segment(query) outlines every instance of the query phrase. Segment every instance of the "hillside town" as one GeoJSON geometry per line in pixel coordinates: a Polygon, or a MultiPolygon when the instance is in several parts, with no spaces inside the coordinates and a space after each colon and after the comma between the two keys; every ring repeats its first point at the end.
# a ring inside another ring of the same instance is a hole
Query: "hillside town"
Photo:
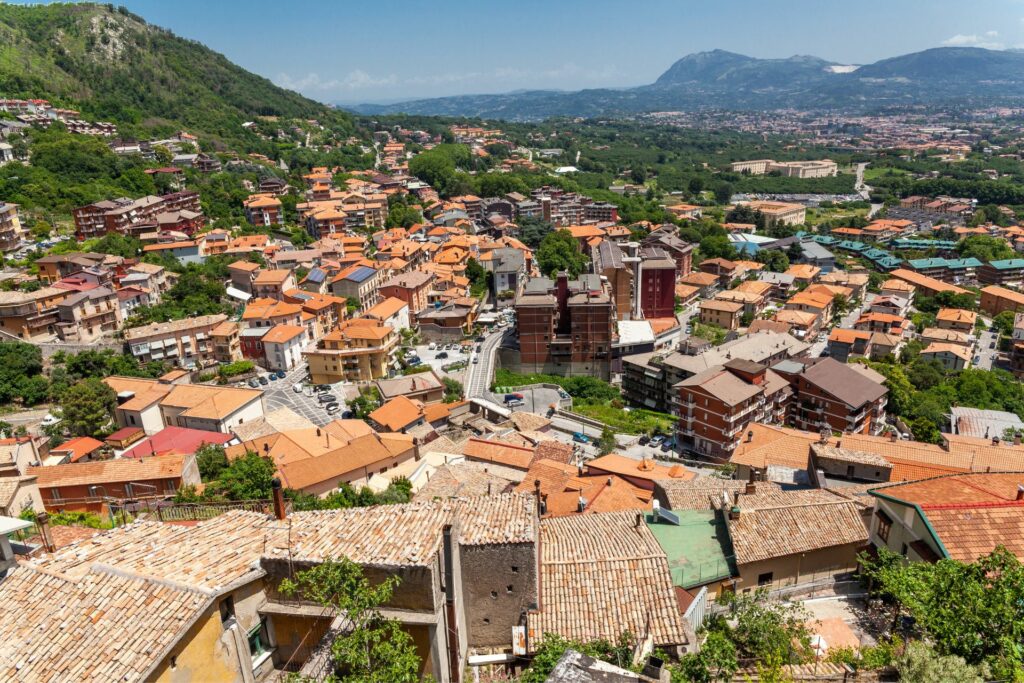
{"type": "Polygon", "coordinates": [[[254,116],[232,130],[264,151],[235,148],[185,127],[142,138],[136,126],[103,122],[63,101],[0,94],[0,603],[0,678],[15,681],[278,681],[293,680],[576,681],[911,680],[896,661],[914,651],[983,676],[942,680],[1019,680],[1022,668],[1019,591],[1024,545],[1024,194],[1024,127],[1020,110],[883,114],[654,112],[627,122],[645,135],[701,135],[710,129],[738,136],[682,172],[641,157],[584,121],[536,124],[371,117],[348,129],[315,117],[254,116]],[[58,167],[83,188],[47,205],[30,185],[58,167]],[[102,181],[75,176],[101,161],[114,171],[102,181]]]}

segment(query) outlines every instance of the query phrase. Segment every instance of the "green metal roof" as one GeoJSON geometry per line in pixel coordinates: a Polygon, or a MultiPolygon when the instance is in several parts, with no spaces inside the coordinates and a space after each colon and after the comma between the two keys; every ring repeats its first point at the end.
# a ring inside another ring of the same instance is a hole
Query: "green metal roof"
{"type": "Polygon", "coordinates": [[[684,588],[692,588],[737,575],[734,557],[725,521],[717,511],[676,510],[671,512],[678,516],[680,522],[678,526],[665,521],[655,521],[653,515],[646,515],[647,525],[667,556],[673,584],[684,588]]]}

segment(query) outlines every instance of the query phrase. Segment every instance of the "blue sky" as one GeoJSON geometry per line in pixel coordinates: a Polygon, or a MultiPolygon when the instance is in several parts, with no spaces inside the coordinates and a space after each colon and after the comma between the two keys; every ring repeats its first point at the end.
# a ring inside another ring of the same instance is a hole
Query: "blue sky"
{"type": "Polygon", "coordinates": [[[810,54],[842,63],[861,63],[941,45],[971,45],[997,48],[1024,47],[1024,0],[733,0],[404,0],[119,0],[132,11],[187,38],[199,40],[244,67],[316,99],[336,103],[380,102],[455,94],[503,92],[520,89],[571,89],[628,86],[650,83],[674,61],[688,53],[719,48],[760,57],[785,57],[795,54],[810,54]]]}

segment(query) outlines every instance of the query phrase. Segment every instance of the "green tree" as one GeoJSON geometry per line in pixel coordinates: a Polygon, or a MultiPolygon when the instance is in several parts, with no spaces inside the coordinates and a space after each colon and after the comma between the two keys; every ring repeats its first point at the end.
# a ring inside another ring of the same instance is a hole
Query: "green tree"
{"type": "Polygon", "coordinates": [[[701,256],[708,259],[716,258],[733,259],[737,259],[737,253],[735,248],[726,235],[722,234],[712,234],[701,239],[699,247],[701,256]]]}
{"type": "Polygon", "coordinates": [[[713,190],[716,201],[720,204],[727,204],[729,203],[734,192],[734,188],[732,184],[723,181],[716,184],[713,190]]]}
{"type": "Polygon", "coordinates": [[[931,644],[921,641],[915,641],[908,644],[903,654],[896,658],[895,665],[902,683],[982,683],[987,676],[977,667],[969,665],[963,658],[958,656],[940,655],[931,644]]]}
{"type": "Polygon", "coordinates": [[[992,328],[998,332],[1001,336],[1012,336],[1016,313],[1013,311],[1003,311],[996,315],[992,320],[992,328]]]}
{"type": "Polygon", "coordinates": [[[760,588],[751,594],[726,593],[722,602],[727,608],[729,619],[735,623],[730,634],[739,656],[765,660],[773,654],[792,652],[798,659],[803,659],[808,652],[810,634],[806,625],[808,613],[797,603],[785,603],[772,599],[766,589],[760,588]]]}
{"type": "Polygon", "coordinates": [[[272,496],[272,483],[276,469],[272,459],[251,451],[244,456],[236,459],[220,471],[218,478],[207,484],[207,489],[214,495],[219,495],[231,500],[266,500],[272,496]]]}
{"type": "Polygon", "coordinates": [[[196,460],[202,481],[207,482],[218,479],[224,470],[229,466],[224,447],[217,444],[203,444],[196,452],[196,460]]]}
{"type": "Polygon", "coordinates": [[[554,633],[545,633],[536,651],[529,667],[518,679],[519,683],[545,683],[559,660],[569,650],[575,650],[585,655],[628,669],[632,668],[633,634],[624,631],[615,643],[601,639],[584,642],[565,638],[554,633]]]}
{"type": "Polygon", "coordinates": [[[454,403],[461,400],[464,394],[464,388],[461,382],[450,377],[443,378],[444,392],[443,401],[446,403],[454,403]]]}
{"type": "Polygon", "coordinates": [[[378,407],[380,395],[378,390],[373,387],[368,387],[360,390],[359,396],[349,401],[348,405],[353,414],[353,418],[363,420],[378,407]]]}
{"type": "Polygon", "coordinates": [[[602,432],[597,444],[601,455],[606,455],[611,453],[616,449],[617,445],[614,433],[610,427],[606,426],[602,429],[602,432]]]}
{"type": "Polygon", "coordinates": [[[91,436],[99,433],[110,424],[117,404],[116,393],[99,378],[88,378],[80,381],[65,391],[61,399],[63,426],[73,434],[79,436],[91,436]]]}
{"type": "Polygon", "coordinates": [[[519,239],[525,244],[532,249],[536,249],[541,243],[544,237],[555,229],[549,222],[537,217],[524,217],[519,219],[518,223],[519,227],[519,239]]]}
{"type": "Polygon", "coordinates": [[[739,666],[735,645],[726,634],[720,631],[710,631],[698,653],[686,654],[681,658],[679,664],[671,669],[671,683],[713,683],[731,680],[739,666]]]}
{"type": "Polygon", "coordinates": [[[763,263],[768,271],[773,272],[784,272],[788,269],[790,264],[788,256],[781,250],[777,249],[761,249],[755,254],[755,258],[759,263],[763,263]]]}
{"type": "Polygon", "coordinates": [[[957,246],[957,250],[962,258],[975,258],[983,262],[1002,260],[1015,258],[1017,254],[1005,239],[986,235],[970,235],[961,241],[957,246]]]}
{"type": "Polygon", "coordinates": [[[284,579],[280,587],[286,595],[295,595],[345,615],[351,626],[335,637],[331,647],[332,660],[341,680],[362,681],[368,683],[415,683],[420,680],[419,672],[421,666],[412,637],[402,627],[398,620],[386,617],[380,612],[381,607],[389,602],[400,581],[395,575],[373,585],[365,576],[361,566],[345,558],[329,560],[297,574],[295,580],[284,579]]]}
{"type": "Polygon", "coordinates": [[[542,273],[549,277],[553,277],[562,271],[566,271],[572,279],[579,276],[586,266],[588,259],[580,250],[576,240],[568,230],[557,230],[544,237],[537,252],[537,263],[542,273]]]}

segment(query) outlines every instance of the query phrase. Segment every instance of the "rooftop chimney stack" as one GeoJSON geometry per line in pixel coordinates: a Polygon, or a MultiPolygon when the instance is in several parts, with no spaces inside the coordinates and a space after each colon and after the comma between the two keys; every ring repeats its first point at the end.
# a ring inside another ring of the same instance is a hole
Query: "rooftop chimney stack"
{"type": "Polygon", "coordinates": [[[1020,446],[1022,442],[1022,439],[1021,434],[1017,433],[1014,434],[1013,444],[1016,446],[1020,446]]]}
{"type": "Polygon", "coordinates": [[[39,513],[36,517],[36,525],[38,529],[44,550],[51,553],[55,551],[56,547],[53,540],[50,526],[48,513],[44,511],[39,513]]]}
{"type": "Polygon", "coordinates": [[[747,495],[752,495],[756,493],[756,484],[753,482],[749,482],[745,485],[744,494],[747,495]]]}
{"type": "Polygon", "coordinates": [[[277,520],[284,520],[286,517],[286,513],[284,497],[282,485],[280,479],[274,478],[272,481],[272,492],[274,515],[277,520]]]}
{"type": "Polygon", "coordinates": [[[1017,489],[1016,498],[1017,501],[1021,501],[1024,500],[1024,484],[1020,484],[1017,489]]]}
{"type": "Polygon", "coordinates": [[[587,504],[587,500],[582,495],[578,497],[578,502],[577,511],[580,513],[584,512],[587,504]]]}
{"type": "Polygon", "coordinates": [[[889,441],[892,442],[896,442],[897,440],[897,435],[895,431],[890,431],[888,435],[889,435],[889,441]]]}

